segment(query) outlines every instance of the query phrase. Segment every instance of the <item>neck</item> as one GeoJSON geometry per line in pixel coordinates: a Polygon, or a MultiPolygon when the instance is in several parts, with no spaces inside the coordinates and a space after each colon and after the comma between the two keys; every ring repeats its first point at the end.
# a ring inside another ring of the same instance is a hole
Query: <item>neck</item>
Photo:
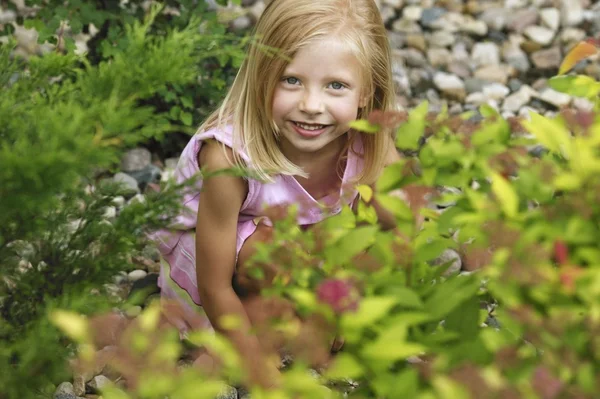
{"type": "Polygon", "coordinates": [[[335,166],[347,142],[347,134],[344,134],[320,150],[311,152],[300,152],[295,149],[291,148],[290,144],[284,141],[281,142],[280,147],[282,152],[291,162],[300,167],[310,174],[315,171],[331,170],[325,168],[330,168],[335,166]]]}

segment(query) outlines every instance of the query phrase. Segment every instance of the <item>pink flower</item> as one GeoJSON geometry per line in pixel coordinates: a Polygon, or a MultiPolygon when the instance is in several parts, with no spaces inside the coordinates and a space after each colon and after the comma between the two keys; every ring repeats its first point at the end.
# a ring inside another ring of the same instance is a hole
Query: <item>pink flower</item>
{"type": "Polygon", "coordinates": [[[565,242],[561,240],[557,240],[554,244],[554,257],[555,259],[559,265],[564,265],[568,263],[568,256],[569,258],[568,248],[565,242]]]}
{"type": "Polygon", "coordinates": [[[328,305],[329,305],[336,314],[340,314],[349,311],[355,311],[358,307],[359,296],[357,290],[349,281],[340,279],[325,279],[317,286],[317,297],[319,301],[328,305]]]}

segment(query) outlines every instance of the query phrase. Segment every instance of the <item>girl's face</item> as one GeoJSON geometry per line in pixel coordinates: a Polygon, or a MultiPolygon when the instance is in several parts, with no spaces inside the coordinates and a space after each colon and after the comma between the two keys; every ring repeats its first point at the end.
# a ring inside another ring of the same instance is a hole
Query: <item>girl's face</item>
{"type": "Polygon", "coordinates": [[[281,133],[281,149],[288,159],[292,160],[308,153],[314,153],[339,144],[338,140],[349,130],[348,123],[357,118],[359,108],[365,106],[365,100],[362,96],[363,85],[360,64],[345,44],[338,39],[328,38],[311,43],[300,49],[286,68],[275,89],[272,107],[273,118],[281,133]]]}

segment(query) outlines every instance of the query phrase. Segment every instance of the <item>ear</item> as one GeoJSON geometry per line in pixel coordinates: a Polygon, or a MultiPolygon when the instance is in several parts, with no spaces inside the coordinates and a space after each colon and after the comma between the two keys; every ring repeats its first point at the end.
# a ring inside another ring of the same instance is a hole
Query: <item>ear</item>
{"type": "Polygon", "coordinates": [[[361,94],[360,98],[359,99],[359,108],[363,108],[367,105],[369,98],[366,94],[361,94]]]}

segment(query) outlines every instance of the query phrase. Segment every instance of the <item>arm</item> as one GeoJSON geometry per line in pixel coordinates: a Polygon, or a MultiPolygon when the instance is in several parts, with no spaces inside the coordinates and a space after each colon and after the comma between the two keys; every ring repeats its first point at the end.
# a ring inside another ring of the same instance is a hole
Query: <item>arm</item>
{"type": "MultiPolygon", "coordinates": [[[[374,196],[370,203],[375,210],[378,218],[379,223],[382,229],[387,230],[394,229],[396,226],[396,220],[393,214],[389,211],[380,205],[376,199],[376,196],[374,196]]],[[[395,146],[392,141],[388,147],[388,151],[384,163],[384,167],[394,163],[400,160],[400,156],[396,150],[395,146]]],[[[372,187],[374,190],[374,183],[372,187]]]]}
{"type": "MultiPolygon", "coordinates": [[[[220,175],[205,180],[200,195],[196,233],[196,266],[200,299],[207,315],[215,330],[227,336],[239,353],[252,382],[266,387],[275,383],[278,373],[276,367],[266,365],[266,357],[262,352],[258,340],[250,331],[251,326],[248,317],[240,300],[233,290],[232,281],[235,265],[237,228],[239,212],[247,193],[247,183],[241,178],[232,176],[220,175]],[[224,315],[235,315],[241,322],[241,327],[235,330],[225,330],[219,322],[224,315]]],[[[208,141],[202,148],[199,155],[199,164],[208,171],[212,171],[232,167],[228,159],[234,159],[230,150],[226,157],[220,144],[208,141]]]]}

